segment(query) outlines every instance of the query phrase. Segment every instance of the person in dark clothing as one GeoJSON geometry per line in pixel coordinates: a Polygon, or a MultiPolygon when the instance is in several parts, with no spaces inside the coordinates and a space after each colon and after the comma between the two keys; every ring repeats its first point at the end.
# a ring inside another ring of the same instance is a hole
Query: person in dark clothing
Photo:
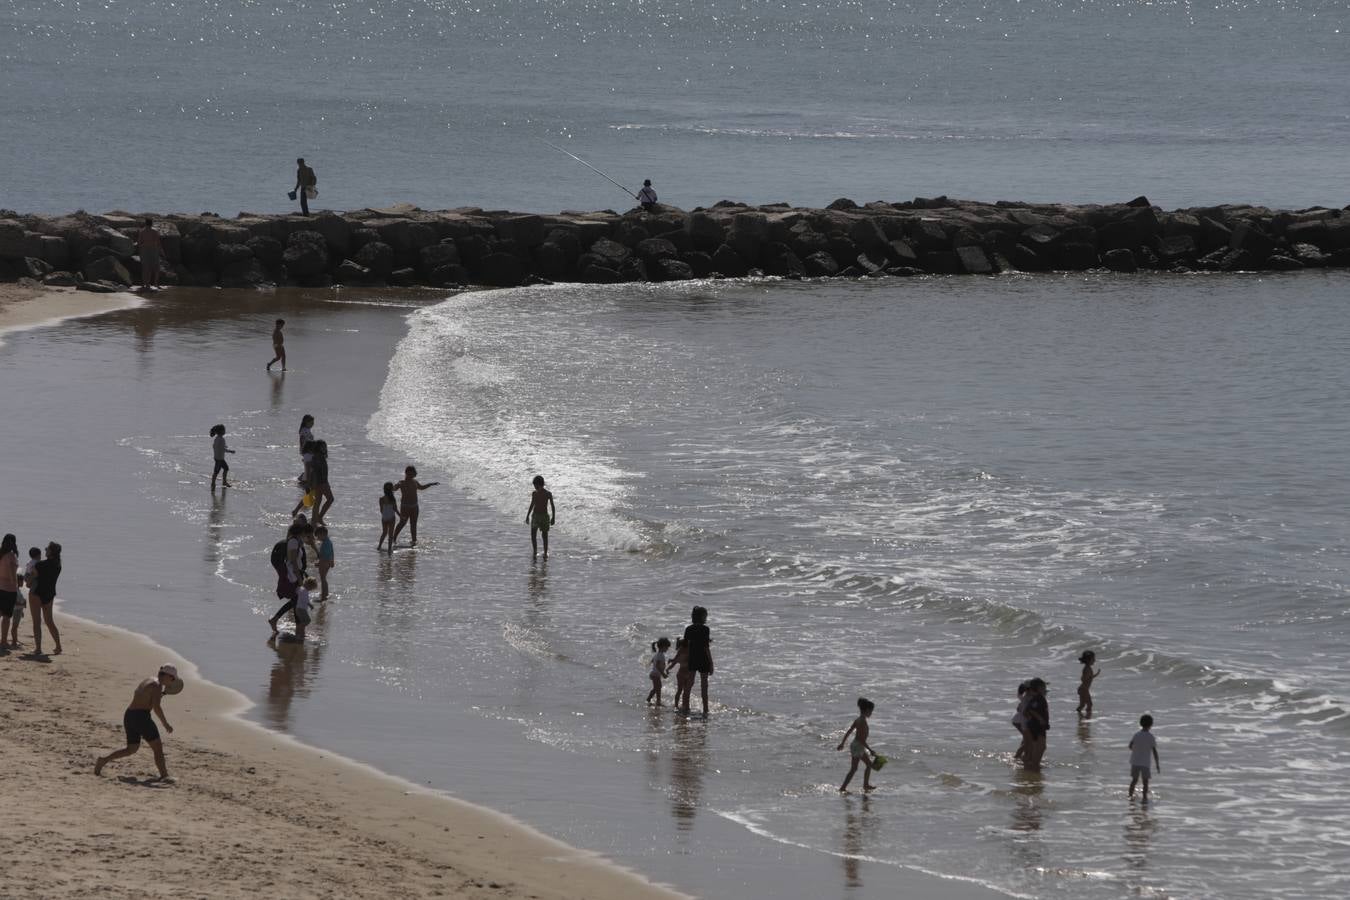
{"type": "Polygon", "coordinates": [[[1050,726],[1050,716],[1046,694],[1047,687],[1045,681],[1038,677],[1028,682],[1028,692],[1030,696],[1025,711],[1024,731],[1026,740],[1023,761],[1027,769],[1037,771],[1041,770],[1041,762],[1047,746],[1047,733],[1050,726]]]}
{"type": "Polygon", "coordinates": [[[298,195],[301,205],[301,211],[304,216],[309,216],[308,200],[317,197],[317,178],[313,169],[306,164],[304,158],[297,158],[297,176],[296,185],[292,192],[292,200],[298,195]]]}
{"type": "MultiPolygon", "coordinates": [[[[711,641],[710,630],[706,624],[707,610],[701,606],[694,606],[691,616],[692,623],[685,629],[684,638],[688,649],[687,666],[690,672],[698,674],[701,684],[702,714],[706,719],[708,712],[708,678],[714,671],[713,660],[710,647],[711,641]]],[[[689,692],[686,692],[683,707],[679,710],[687,715],[689,711],[689,692]]]]}
{"type": "Polygon", "coordinates": [[[53,638],[55,654],[60,654],[62,650],[59,632],[54,623],[52,613],[57,581],[61,572],[61,545],[52,541],[46,547],[46,558],[36,562],[34,583],[29,587],[29,603],[34,635],[34,655],[42,655],[42,625],[44,621],[53,638]]]}
{"type": "Polygon", "coordinates": [[[333,504],[334,498],[329,481],[328,452],[326,441],[314,441],[314,454],[311,463],[311,480],[310,489],[313,493],[315,514],[312,525],[317,526],[323,524],[325,516],[333,504]]]}

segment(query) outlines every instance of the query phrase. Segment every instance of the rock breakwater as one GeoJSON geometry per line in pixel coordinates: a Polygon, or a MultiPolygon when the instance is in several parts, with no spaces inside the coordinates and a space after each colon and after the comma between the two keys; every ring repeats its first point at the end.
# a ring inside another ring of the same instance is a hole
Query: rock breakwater
{"type": "MultiPolygon", "coordinates": [[[[665,206],[650,212],[565,212],[549,216],[467,208],[429,212],[409,205],[314,215],[152,215],[164,243],[163,284],[244,288],[265,285],[515,286],[551,282],[607,283],[766,275],[790,278],[864,277],[1104,270],[1119,272],[1286,271],[1308,268],[1350,268],[1350,216],[1337,209],[1274,210],[1240,204],[1164,211],[1142,197],[1119,205],[1069,205],[951,200],[944,197],[895,203],[838,201],[823,209],[794,208],[784,204],[753,207],[728,201],[689,212],[665,206]]],[[[147,214],[26,215],[0,210],[0,277],[113,291],[136,282],[141,270],[133,237],[147,214]]]]}

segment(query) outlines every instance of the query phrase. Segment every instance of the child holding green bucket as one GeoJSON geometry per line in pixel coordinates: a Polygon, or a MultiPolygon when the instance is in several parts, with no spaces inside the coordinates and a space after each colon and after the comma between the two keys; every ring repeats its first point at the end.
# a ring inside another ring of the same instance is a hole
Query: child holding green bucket
{"type": "Polygon", "coordinates": [[[849,771],[840,788],[840,792],[846,792],[860,762],[865,766],[864,790],[869,791],[873,789],[869,778],[874,769],[880,770],[886,763],[886,758],[874,753],[868,742],[870,730],[868,720],[874,710],[874,703],[866,698],[858,698],[857,703],[860,714],[850,726],[837,747],[841,752],[848,743],[852,761],[849,771]],[[853,741],[849,743],[849,735],[853,735],[853,741]]]}

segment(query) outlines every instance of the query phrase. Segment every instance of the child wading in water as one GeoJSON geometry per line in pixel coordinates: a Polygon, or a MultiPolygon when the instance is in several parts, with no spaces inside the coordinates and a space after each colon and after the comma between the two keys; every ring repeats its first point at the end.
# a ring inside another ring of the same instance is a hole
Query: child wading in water
{"type": "Polygon", "coordinates": [[[1026,732],[1025,728],[1027,704],[1029,700],[1028,682],[1020,682],[1017,689],[1018,701],[1017,709],[1012,719],[1013,726],[1022,736],[1014,756],[1014,760],[1021,760],[1025,754],[1026,744],[1026,732]]]}
{"type": "Polygon", "coordinates": [[[687,709],[689,702],[689,694],[693,681],[693,675],[688,666],[689,655],[687,641],[682,637],[677,639],[675,647],[675,653],[667,668],[667,674],[672,669],[677,669],[676,676],[676,695],[673,701],[673,706],[678,709],[682,708],[687,709]]]}
{"type": "Polygon", "coordinates": [[[1078,661],[1083,664],[1080,683],[1078,690],[1079,704],[1075,711],[1090,719],[1093,711],[1093,703],[1091,695],[1091,686],[1096,677],[1100,675],[1100,669],[1093,671],[1092,667],[1095,661],[1095,651],[1088,650],[1081,654],[1078,661]]]}
{"type": "Polygon", "coordinates": [[[662,684],[668,670],[666,651],[672,646],[669,638],[663,636],[651,644],[654,655],[651,659],[649,675],[653,687],[645,699],[649,705],[655,700],[655,706],[661,706],[662,684]]]}
{"type": "Polygon", "coordinates": [[[273,359],[267,364],[266,369],[270,371],[272,365],[280,361],[282,372],[286,371],[286,354],[284,344],[284,335],[283,330],[285,323],[285,319],[276,319],[275,326],[272,335],[272,341],[275,355],[273,359]]]}
{"type": "Polygon", "coordinates": [[[210,431],[210,435],[213,439],[213,448],[214,466],[211,481],[211,490],[215,489],[217,476],[221,474],[223,487],[231,486],[228,480],[229,466],[225,459],[225,454],[232,454],[236,451],[227,448],[225,439],[226,427],[222,424],[217,424],[210,431]]]}
{"type": "Polygon", "coordinates": [[[555,522],[556,513],[551,492],[545,489],[545,480],[542,475],[536,475],[532,481],[534,488],[526,515],[526,522],[531,528],[530,536],[534,555],[538,556],[538,535],[542,532],[543,546],[545,559],[549,554],[548,531],[555,522]]]}
{"type": "Polygon", "coordinates": [[[143,680],[135,690],[132,701],[125,712],[123,721],[127,744],[125,748],[98,758],[94,770],[94,775],[100,775],[103,768],[108,762],[135,754],[139,749],[142,738],[149,744],[161,779],[169,779],[159,732],[152,718],[151,713],[158,717],[167,732],[174,732],[161,709],[161,700],[164,695],[175,695],[183,689],[184,683],[178,676],[175,666],[165,665],[160,668],[156,678],[143,680]]]}
{"type": "Polygon", "coordinates": [[[387,539],[388,543],[388,548],[392,553],[394,534],[398,508],[398,502],[394,495],[394,482],[386,482],[383,486],[383,493],[379,500],[379,509],[381,521],[381,535],[376,547],[378,551],[387,539]]]}
{"type": "Polygon", "coordinates": [[[321,590],[320,602],[327,601],[329,592],[327,574],[335,565],[335,554],[333,545],[326,526],[318,526],[314,533],[318,542],[317,553],[317,568],[321,590]]]}
{"type": "Polygon", "coordinates": [[[1128,745],[1131,752],[1131,779],[1129,787],[1129,797],[1133,798],[1137,782],[1142,778],[1144,799],[1148,800],[1150,787],[1150,757],[1160,775],[1161,771],[1155,737],[1150,733],[1153,722],[1152,716],[1146,714],[1140,717],[1141,730],[1135,734],[1128,745]]]}
{"type": "Polygon", "coordinates": [[[853,734],[853,740],[849,746],[851,757],[850,769],[839,790],[845,792],[860,763],[865,766],[864,781],[864,790],[873,790],[870,780],[873,764],[869,755],[876,756],[868,742],[870,730],[868,720],[874,709],[873,702],[865,698],[858,698],[857,703],[860,714],[850,726],[841,740],[837,749],[842,751],[849,740],[849,736],[853,734]]]}
{"type": "Polygon", "coordinates": [[[714,668],[710,645],[712,641],[709,628],[706,624],[708,612],[703,606],[694,606],[691,613],[691,624],[685,628],[684,639],[687,661],[689,685],[685,688],[684,701],[681,711],[687,715],[690,711],[690,695],[695,674],[699,675],[701,686],[702,716],[707,719],[708,711],[708,678],[713,674],[714,668]]]}

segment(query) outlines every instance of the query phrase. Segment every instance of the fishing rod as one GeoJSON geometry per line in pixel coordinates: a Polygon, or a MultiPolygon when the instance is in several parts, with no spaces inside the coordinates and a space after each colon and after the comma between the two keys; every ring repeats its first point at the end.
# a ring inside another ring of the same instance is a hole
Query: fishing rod
{"type": "Polygon", "coordinates": [[[630,199],[636,196],[634,192],[618,182],[600,170],[574,154],[558,146],[547,141],[542,141],[548,146],[553,149],[563,153],[599,175],[625,192],[630,199]]]}

